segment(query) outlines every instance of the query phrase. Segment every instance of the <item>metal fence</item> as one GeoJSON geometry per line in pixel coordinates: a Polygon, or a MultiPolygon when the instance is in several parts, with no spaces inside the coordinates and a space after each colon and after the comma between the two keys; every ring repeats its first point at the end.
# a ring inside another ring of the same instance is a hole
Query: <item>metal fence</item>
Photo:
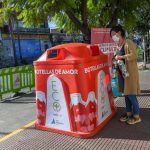
{"type": "Polygon", "coordinates": [[[0,69],[0,100],[10,97],[11,97],[15,94],[19,92],[24,92],[31,91],[34,87],[35,83],[34,82],[34,69],[32,65],[29,65],[25,66],[21,66],[9,68],[0,69]]]}

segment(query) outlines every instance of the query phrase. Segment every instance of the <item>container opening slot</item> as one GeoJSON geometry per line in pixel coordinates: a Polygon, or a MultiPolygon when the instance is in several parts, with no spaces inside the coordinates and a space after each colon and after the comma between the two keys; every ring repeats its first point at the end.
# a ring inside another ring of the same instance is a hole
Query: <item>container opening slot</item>
{"type": "Polygon", "coordinates": [[[58,50],[51,50],[49,54],[48,53],[48,58],[54,58],[58,56],[58,50]]]}

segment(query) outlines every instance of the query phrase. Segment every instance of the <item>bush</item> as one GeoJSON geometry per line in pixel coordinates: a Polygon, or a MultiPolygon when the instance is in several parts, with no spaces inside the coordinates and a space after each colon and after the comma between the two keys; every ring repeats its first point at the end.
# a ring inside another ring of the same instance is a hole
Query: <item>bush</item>
{"type": "Polygon", "coordinates": [[[138,61],[142,61],[143,59],[143,49],[140,47],[137,48],[138,57],[138,61]]]}

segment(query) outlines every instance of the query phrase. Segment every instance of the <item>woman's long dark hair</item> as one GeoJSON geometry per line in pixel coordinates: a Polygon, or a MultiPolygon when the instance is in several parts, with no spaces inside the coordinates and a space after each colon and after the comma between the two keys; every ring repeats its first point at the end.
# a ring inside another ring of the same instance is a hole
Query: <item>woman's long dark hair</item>
{"type": "Polygon", "coordinates": [[[110,37],[113,30],[115,32],[118,33],[120,30],[121,34],[121,35],[124,39],[125,37],[125,32],[121,25],[119,25],[112,27],[112,29],[110,31],[110,37]]]}

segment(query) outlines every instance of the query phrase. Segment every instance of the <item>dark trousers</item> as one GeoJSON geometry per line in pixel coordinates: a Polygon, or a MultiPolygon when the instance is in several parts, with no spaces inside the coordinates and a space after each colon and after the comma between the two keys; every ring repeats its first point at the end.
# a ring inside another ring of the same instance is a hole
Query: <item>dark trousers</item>
{"type": "Polygon", "coordinates": [[[127,112],[132,112],[134,116],[135,115],[138,115],[140,111],[139,110],[139,104],[136,96],[134,95],[126,95],[125,97],[126,111],[127,112]]]}
{"type": "MultiPolygon", "coordinates": [[[[134,114],[132,115],[139,115],[140,110],[139,109],[139,105],[136,95],[125,95],[125,100],[126,108],[126,112],[130,112],[134,114]]],[[[121,77],[121,84],[123,87],[124,90],[124,79],[125,78],[121,77]]]]}

